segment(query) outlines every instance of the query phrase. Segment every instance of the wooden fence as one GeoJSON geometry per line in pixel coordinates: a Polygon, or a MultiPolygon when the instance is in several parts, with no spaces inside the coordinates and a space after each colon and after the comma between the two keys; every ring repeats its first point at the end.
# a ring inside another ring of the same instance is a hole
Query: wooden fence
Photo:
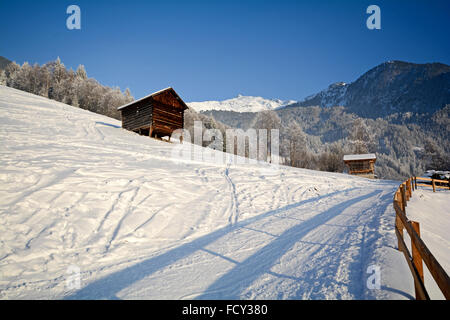
{"type": "Polygon", "coordinates": [[[417,186],[433,187],[433,192],[437,191],[436,190],[436,188],[449,189],[450,191],[450,180],[443,180],[428,178],[414,177],[410,178],[414,180],[411,181],[414,182],[414,185],[417,190],[417,186]],[[422,181],[431,181],[431,184],[419,183],[417,183],[417,180],[422,181]],[[448,184],[447,185],[447,186],[444,185],[448,184]]]}
{"type": "MultiPolygon", "coordinates": [[[[450,301],[450,278],[442,267],[424,243],[420,236],[420,227],[418,222],[409,220],[406,215],[406,211],[407,201],[412,197],[413,191],[417,189],[417,186],[422,186],[432,187],[434,192],[437,186],[435,182],[444,183],[449,181],[424,178],[412,177],[401,184],[397,190],[394,196],[393,204],[396,214],[395,230],[398,241],[398,249],[404,253],[406,259],[414,280],[415,288],[415,295],[417,300],[429,300],[430,298],[425,288],[423,270],[423,261],[446,299],[450,301]],[[404,240],[403,233],[403,229],[406,229],[411,240],[412,255],[409,251],[404,240]],[[416,183],[418,180],[432,181],[432,185],[416,183]]],[[[450,185],[446,189],[450,189],[450,185]]]]}

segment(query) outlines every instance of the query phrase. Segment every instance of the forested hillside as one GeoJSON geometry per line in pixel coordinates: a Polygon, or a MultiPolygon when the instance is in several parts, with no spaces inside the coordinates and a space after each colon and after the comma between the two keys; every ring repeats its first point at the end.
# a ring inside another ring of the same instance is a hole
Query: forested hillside
{"type": "MultiPolygon", "coordinates": [[[[372,152],[377,154],[376,173],[379,178],[392,179],[402,179],[410,175],[421,175],[427,169],[444,170],[449,170],[450,166],[450,104],[432,114],[410,112],[393,114],[380,118],[373,119],[360,117],[350,112],[344,107],[321,107],[317,106],[286,108],[274,111],[267,111],[273,118],[278,119],[281,136],[281,152],[287,164],[310,169],[341,172],[345,169],[342,162],[342,154],[372,152]]],[[[260,113],[238,113],[223,111],[209,111],[204,113],[229,126],[241,128],[245,130],[254,126],[260,113]]]]}

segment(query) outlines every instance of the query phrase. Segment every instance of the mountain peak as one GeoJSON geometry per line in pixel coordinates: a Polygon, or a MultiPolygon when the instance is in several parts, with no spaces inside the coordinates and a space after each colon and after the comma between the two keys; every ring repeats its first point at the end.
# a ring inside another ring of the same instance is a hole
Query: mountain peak
{"type": "Polygon", "coordinates": [[[411,111],[421,113],[432,113],[450,103],[450,66],[440,63],[430,63],[420,64],[396,60],[391,60],[383,63],[369,70],[352,83],[337,82],[332,84],[326,89],[316,94],[309,96],[296,106],[319,106],[324,107],[343,106],[360,116],[375,118],[399,112],[411,111]]]}
{"type": "Polygon", "coordinates": [[[250,96],[245,96],[239,93],[236,98],[229,99],[220,101],[214,101],[192,102],[188,103],[189,107],[191,107],[198,112],[206,111],[211,110],[226,111],[243,112],[256,112],[270,110],[274,110],[285,106],[291,104],[296,103],[296,101],[292,100],[267,99],[262,97],[250,96]]]}

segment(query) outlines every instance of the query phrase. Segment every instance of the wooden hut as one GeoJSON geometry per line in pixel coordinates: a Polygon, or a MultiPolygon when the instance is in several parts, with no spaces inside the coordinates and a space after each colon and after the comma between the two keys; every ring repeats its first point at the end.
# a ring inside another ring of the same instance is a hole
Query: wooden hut
{"type": "Polygon", "coordinates": [[[184,112],[188,107],[182,99],[178,95],[173,88],[169,87],[122,106],[117,109],[121,111],[122,123],[122,128],[153,137],[157,137],[170,136],[174,130],[183,128],[184,120],[184,112]]]}
{"type": "Polygon", "coordinates": [[[375,154],[356,154],[352,155],[344,155],[343,161],[347,165],[349,173],[353,175],[356,175],[374,179],[375,177],[374,166],[376,159],[375,154]]]}

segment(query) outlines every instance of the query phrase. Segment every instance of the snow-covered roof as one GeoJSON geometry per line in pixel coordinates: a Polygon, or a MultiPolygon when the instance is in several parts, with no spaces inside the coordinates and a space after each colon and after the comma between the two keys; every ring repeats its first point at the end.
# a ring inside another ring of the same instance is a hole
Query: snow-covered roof
{"type": "Polygon", "coordinates": [[[356,154],[344,155],[343,159],[344,161],[361,160],[369,160],[376,159],[376,155],[372,153],[368,154],[356,154]]]}
{"type": "Polygon", "coordinates": [[[148,95],[144,97],[137,100],[135,100],[129,103],[124,105],[117,108],[117,110],[120,110],[131,105],[141,101],[150,97],[155,96],[165,91],[169,90],[173,92],[176,96],[182,103],[185,107],[187,109],[188,107],[184,102],[178,95],[172,87],[168,87],[163,89],[148,95]]]}

